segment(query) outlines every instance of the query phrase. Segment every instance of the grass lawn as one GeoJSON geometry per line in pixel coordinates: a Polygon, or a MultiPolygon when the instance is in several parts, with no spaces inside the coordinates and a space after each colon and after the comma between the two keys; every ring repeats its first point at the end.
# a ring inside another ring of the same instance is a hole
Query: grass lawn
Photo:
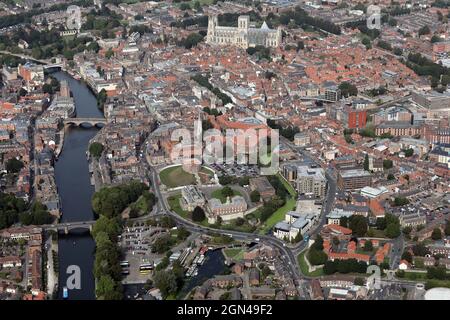
{"type": "MultiPolygon", "coordinates": [[[[181,2],[174,5],[179,6],[180,6],[181,3],[188,3],[190,5],[191,9],[194,7],[194,3],[197,1],[203,6],[204,5],[209,5],[213,4],[214,1],[213,0],[192,0],[188,2],[187,1],[183,2],[181,2]]],[[[128,0],[130,1],[132,0],[128,0]]]]}
{"type": "Polygon", "coordinates": [[[375,228],[370,228],[371,232],[373,232],[371,236],[371,237],[380,238],[386,238],[384,230],[379,230],[375,228]]]}
{"type": "Polygon", "coordinates": [[[160,172],[160,176],[161,182],[167,186],[167,187],[171,188],[179,186],[183,186],[193,184],[197,181],[193,175],[183,170],[181,165],[175,167],[171,167],[164,170],[160,172]]]}
{"type": "Polygon", "coordinates": [[[227,257],[237,260],[239,260],[243,259],[244,250],[240,248],[230,248],[228,249],[224,249],[224,252],[227,257]]]}
{"type": "Polygon", "coordinates": [[[277,176],[281,182],[282,182],[284,186],[290,194],[292,198],[293,197],[295,198],[297,197],[297,193],[289,182],[279,173],[278,172],[277,176]]]}
{"type": "Polygon", "coordinates": [[[308,250],[305,250],[299,254],[297,258],[300,267],[300,271],[306,276],[314,277],[318,277],[323,275],[323,268],[320,268],[312,272],[309,272],[307,263],[306,263],[305,259],[305,255],[307,251],[308,250]]]}
{"type": "Polygon", "coordinates": [[[289,183],[279,172],[277,176],[289,193],[291,197],[287,200],[285,205],[274,212],[266,221],[262,227],[260,234],[265,234],[277,223],[283,220],[286,213],[292,210],[296,205],[297,194],[293,187],[289,183]]]}
{"type": "MultiPolygon", "coordinates": [[[[226,197],[222,195],[222,189],[218,189],[214,191],[213,191],[211,195],[212,198],[214,198],[218,199],[223,203],[227,202],[226,201],[226,197]]],[[[233,195],[231,196],[241,196],[243,195],[239,192],[235,190],[233,190],[233,195]]]]}
{"type": "Polygon", "coordinates": [[[181,194],[176,194],[178,195],[171,196],[167,199],[170,207],[172,211],[176,212],[179,215],[184,218],[190,218],[189,216],[189,212],[182,209],[181,206],[180,202],[181,194]]]}
{"type": "Polygon", "coordinates": [[[293,210],[296,204],[296,199],[294,198],[290,198],[283,207],[280,208],[273,213],[266,221],[262,227],[260,234],[266,234],[269,230],[271,228],[277,223],[283,220],[287,212],[293,210]]]}

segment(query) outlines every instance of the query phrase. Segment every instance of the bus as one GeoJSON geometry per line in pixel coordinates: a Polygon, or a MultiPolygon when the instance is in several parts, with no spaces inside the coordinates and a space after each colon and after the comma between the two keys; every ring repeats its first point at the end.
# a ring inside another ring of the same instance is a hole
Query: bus
{"type": "Polygon", "coordinates": [[[142,275],[146,275],[150,274],[151,270],[140,270],[140,274],[142,275]]]}
{"type": "Polygon", "coordinates": [[[153,270],[154,267],[153,264],[141,264],[139,268],[140,271],[153,270]]]}

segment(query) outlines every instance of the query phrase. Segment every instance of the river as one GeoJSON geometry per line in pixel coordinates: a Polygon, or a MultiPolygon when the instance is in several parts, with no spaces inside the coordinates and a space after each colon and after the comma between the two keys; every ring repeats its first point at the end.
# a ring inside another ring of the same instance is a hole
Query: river
{"type": "MultiPolygon", "coordinates": [[[[94,137],[98,131],[97,127],[91,128],[70,127],[66,132],[62,151],[55,165],[55,175],[62,208],[62,222],[85,221],[93,220],[94,216],[91,205],[91,199],[95,189],[90,183],[89,169],[86,154],[90,139],[94,137]]],[[[59,282],[58,298],[62,300],[62,289],[66,284],[68,276],[66,272],[68,265],[74,265],[79,266],[81,273],[81,289],[75,289],[69,290],[69,300],[86,300],[95,299],[95,282],[93,271],[95,244],[88,231],[75,231],[67,235],[59,233],[59,255],[59,282]]],[[[103,117],[102,112],[98,109],[96,98],[85,84],[74,79],[66,73],[62,72],[51,73],[56,79],[68,81],[69,86],[74,97],[77,117],[103,117]]]]}

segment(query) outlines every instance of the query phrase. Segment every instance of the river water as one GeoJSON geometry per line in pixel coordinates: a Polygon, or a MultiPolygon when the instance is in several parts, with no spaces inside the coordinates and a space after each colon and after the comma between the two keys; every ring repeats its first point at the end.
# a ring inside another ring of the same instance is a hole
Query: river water
{"type": "MultiPolygon", "coordinates": [[[[55,175],[62,208],[62,222],[85,221],[93,220],[94,216],[91,205],[91,200],[94,190],[90,183],[89,169],[86,154],[90,139],[94,137],[98,131],[98,128],[70,127],[66,132],[62,151],[55,165],[55,175]]],[[[95,282],[93,274],[93,268],[95,244],[88,231],[74,230],[69,235],[59,234],[59,282],[58,298],[62,300],[62,290],[66,283],[69,276],[66,272],[68,266],[73,265],[79,266],[81,273],[81,289],[75,289],[69,290],[69,300],[78,300],[95,299],[95,282]]],[[[65,72],[57,72],[52,74],[56,79],[68,81],[69,86],[73,95],[75,102],[77,117],[103,117],[102,112],[98,109],[96,98],[85,84],[74,79],[65,72]]]]}

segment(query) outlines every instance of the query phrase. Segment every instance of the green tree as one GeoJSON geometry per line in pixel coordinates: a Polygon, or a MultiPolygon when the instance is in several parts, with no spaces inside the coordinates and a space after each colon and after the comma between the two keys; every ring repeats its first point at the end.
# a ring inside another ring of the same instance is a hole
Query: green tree
{"type": "Polygon", "coordinates": [[[320,250],[318,250],[311,248],[308,252],[308,259],[311,264],[316,265],[324,265],[328,258],[326,253],[320,250]]]}
{"type": "Polygon", "coordinates": [[[168,295],[175,294],[177,291],[177,283],[175,274],[173,272],[169,272],[164,270],[159,270],[161,271],[156,271],[153,277],[153,281],[156,288],[160,290],[163,297],[167,297],[168,295]]]}
{"type": "Polygon", "coordinates": [[[23,162],[15,158],[10,158],[6,163],[6,170],[9,172],[14,173],[18,173],[24,166],[23,162]]]}
{"type": "Polygon", "coordinates": [[[447,221],[444,232],[445,232],[445,235],[448,236],[450,235],[450,221],[447,221]]]}
{"type": "Polygon", "coordinates": [[[365,281],[364,279],[360,277],[356,277],[354,281],[354,284],[358,286],[363,286],[365,285],[365,281]]]}
{"type": "Polygon", "coordinates": [[[426,26],[421,27],[418,32],[419,36],[429,34],[431,33],[431,31],[428,25],[424,25],[426,26]]]}
{"type": "Polygon", "coordinates": [[[429,251],[427,247],[422,243],[418,243],[412,247],[413,252],[415,256],[422,256],[422,257],[429,253],[429,251]]]}
{"type": "Polygon", "coordinates": [[[364,169],[364,170],[369,171],[369,158],[368,154],[366,154],[364,160],[364,165],[363,163],[364,169]]]}
{"type": "Polygon", "coordinates": [[[404,251],[401,257],[401,259],[403,259],[409,262],[410,263],[414,262],[413,261],[413,257],[409,251],[404,251]]]}
{"type": "Polygon", "coordinates": [[[260,201],[260,194],[258,190],[254,190],[250,193],[250,197],[251,201],[255,203],[260,201]]]}
{"type": "Polygon", "coordinates": [[[226,186],[222,188],[221,192],[222,196],[226,197],[230,197],[234,195],[234,191],[228,186],[226,186]]]}
{"type": "Polygon", "coordinates": [[[364,251],[369,252],[371,252],[373,249],[373,245],[371,241],[369,240],[367,240],[364,245],[364,251]]]}
{"type": "Polygon", "coordinates": [[[365,217],[360,215],[352,215],[349,219],[349,227],[352,231],[355,236],[361,237],[365,235],[367,231],[368,226],[367,225],[367,221],[365,217]]]}
{"type": "Polygon", "coordinates": [[[394,200],[394,205],[397,206],[403,206],[409,204],[409,200],[407,198],[403,197],[395,197],[394,200]]]}
{"type": "Polygon", "coordinates": [[[434,240],[438,240],[442,239],[442,233],[440,229],[441,228],[434,228],[432,232],[431,238],[434,240]]]}
{"type": "Polygon", "coordinates": [[[106,53],[105,52],[105,56],[108,60],[109,59],[114,56],[114,52],[110,47],[106,53]]]}
{"type": "Polygon", "coordinates": [[[393,161],[388,159],[384,159],[383,162],[383,168],[386,169],[391,169],[393,166],[393,161]]]}
{"type": "Polygon", "coordinates": [[[104,147],[101,143],[97,142],[94,142],[90,144],[89,149],[89,153],[94,156],[94,157],[98,159],[101,155],[104,149],[104,147]]]}
{"type": "Polygon", "coordinates": [[[358,94],[358,90],[356,86],[348,82],[342,82],[339,86],[339,88],[341,91],[342,96],[347,97],[351,96],[355,96],[358,94]]]}
{"type": "Polygon", "coordinates": [[[152,244],[151,248],[152,250],[152,252],[160,253],[160,254],[168,251],[174,243],[170,235],[166,234],[166,235],[158,237],[152,244]]]}

